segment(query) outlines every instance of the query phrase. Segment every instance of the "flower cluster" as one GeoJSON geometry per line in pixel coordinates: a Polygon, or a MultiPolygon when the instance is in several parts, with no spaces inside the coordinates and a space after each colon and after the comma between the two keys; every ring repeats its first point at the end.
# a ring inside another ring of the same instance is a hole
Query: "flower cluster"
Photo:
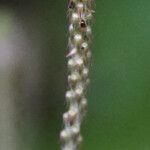
{"type": "Polygon", "coordinates": [[[82,120],[86,112],[87,108],[86,90],[90,81],[89,78],[89,68],[91,57],[91,53],[90,46],[92,34],[91,27],[90,25],[92,20],[93,15],[92,4],[92,0],[69,0],[68,6],[69,24],[69,43],[68,41],[69,49],[69,54],[67,55],[68,61],[68,68],[69,72],[68,79],[68,90],[66,93],[66,100],[69,105],[69,110],[65,113],[63,115],[63,119],[65,126],[64,130],[62,130],[60,134],[60,138],[62,142],[62,150],[76,150],[80,147],[79,146],[82,141],[82,137],[80,133],[80,128],[82,120]]]}

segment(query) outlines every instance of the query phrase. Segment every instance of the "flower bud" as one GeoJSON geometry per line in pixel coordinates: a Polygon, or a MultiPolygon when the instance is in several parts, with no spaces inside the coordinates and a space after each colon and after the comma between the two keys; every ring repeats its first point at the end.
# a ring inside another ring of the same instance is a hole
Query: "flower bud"
{"type": "Polygon", "coordinates": [[[70,135],[66,130],[62,130],[64,131],[61,131],[60,136],[60,140],[64,142],[65,141],[69,141],[70,137],[70,135]]]}
{"type": "Polygon", "coordinates": [[[81,48],[82,51],[87,52],[88,50],[88,44],[89,43],[86,42],[82,43],[81,48]]]}
{"type": "Polygon", "coordinates": [[[80,99],[83,95],[83,88],[81,87],[77,87],[75,91],[77,98],[80,99]]]}
{"type": "Polygon", "coordinates": [[[81,34],[75,34],[74,37],[74,44],[78,46],[79,45],[82,43],[83,39],[81,34]]]}
{"type": "Polygon", "coordinates": [[[72,73],[72,74],[68,76],[68,82],[73,85],[74,85],[78,82],[80,81],[80,77],[79,73],[76,72],[72,73]]]}
{"type": "Polygon", "coordinates": [[[74,24],[78,23],[80,19],[79,14],[74,12],[72,15],[71,20],[73,24],[74,24]]]}
{"type": "Polygon", "coordinates": [[[87,109],[87,102],[86,98],[83,98],[81,101],[81,109],[83,110],[87,109]]]}
{"type": "Polygon", "coordinates": [[[67,112],[63,114],[63,120],[65,124],[67,124],[69,119],[68,112],[67,112]]]}
{"type": "Polygon", "coordinates": [[[84,65],[84,62],[82,58],[81,57],[77,57],[75,58],[75,62],[76,66],[75,64],[76,68],[77,69],[82,69],[84,65]]]}
{"type": "Polygon", "coordinates": [[[85,80],[87,78],[89,73],[89,69],[88,68],[84,68],[82,72],[82,76],[85,80]]]}
{"type": "Polygon", "coordinates": [[[69,91],[67,91],[65,97],[66,97],[66,101],[71,102],[74,98],[75,100],[75,92],[71,90],[69,91]]]}
{"type": "Polygon", "coordinates": [[[73,124],[77,116],[77,112],[71,109],[71,110],[68,111],[69,119],[70,125],[74,125],[73,124]]]}
{"type": "Polygon", "coordinates": [[[79,2],[77,5],[77,9],[80,11],[83,11],[84,6],[83,3],[79,2]]]}
{"type": "Polygon", "coordinates": [[[80,132],[80,131],[79,127],[76,126],[72,126],[71,131],[72,129],[72,134],[73,138],[77,138],[79,136],[80,132]]]}
{"type": "Polygon", "coordinates": [[[86,31],[86,35],[90,37],[92,33],[91,27],[89,26],[87,26],[86,31]]]}
{"type": "Polygon", "coordinates": [[[69,27],[69,32],[72,34],[74,30],[73,24],[70,24],[69,27]]]}
{"type": "Polygon", "coordinates": [[[72,58],[68,60],[68,67],[70,70],[74,69],[75,65],[75,63],[74,58],[73,60],[72,58]]]}

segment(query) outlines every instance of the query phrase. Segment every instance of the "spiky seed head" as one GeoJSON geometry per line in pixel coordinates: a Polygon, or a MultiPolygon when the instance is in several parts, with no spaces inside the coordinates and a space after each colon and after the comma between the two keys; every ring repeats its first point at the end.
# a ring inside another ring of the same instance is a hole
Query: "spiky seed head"
{"type": "Polygon", "coordinates": [[[88,77],[89,73],[89,64],[91,57],[91,53],[89,44],[91,43],[91,36],[92,32],[90,26],[91,20],[93,16],[93,12],[91,9],[93,0],[69,0],[68,9],[69,7],[69,24],[70,24],[68,29],[69,31],[69,42],[68,40],[69,54],[65,57],[69,57],[68,64],[69,75],[68,76],[68,82],[70,90],[66,92],[66,99],[68,103],[69,101],[69,108],[68,112],[64,113],[63,118],[65,126],[65,129],[61,132],[60,137],[62,141],[64,141],[63,145],[62,146],[62,150],[74,150],[78,149],[79,144],[82,142],[82,138],[80,134],[80,125],[83,117],[86,111],[87,105],[87,100],[83,97],[85,97],[86,91],[89,81],[88,77]]]}

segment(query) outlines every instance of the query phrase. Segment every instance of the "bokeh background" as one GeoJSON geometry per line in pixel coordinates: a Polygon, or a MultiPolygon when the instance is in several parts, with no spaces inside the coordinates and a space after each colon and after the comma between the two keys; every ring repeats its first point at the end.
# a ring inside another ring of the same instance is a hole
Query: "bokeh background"
{"type": "MultiPolygon", "coordinates": [[[[31,0],[0,0],[0,150],[60,150],[59,133],[63,127],[62,120],[62,114],[66,109],[64,95],[66,88],[66,76],[67,72],[65,55],[67,54],[67,21],[66,17],[67,1],[57,0],[39,0],[35,1],[31,0]]],[[[93,56],[91,68],[91,85],[88,92],[89,110],[82,127],[82,134],[84,137],[84,142],[81,148],[83,150],[150,150],[150,1],[144,0],[128,0],[124,1],[120,0],[97,0],[95,3],[96,9],[95,18],[93,22],[93,43],[92,48],[93,56]]]]}

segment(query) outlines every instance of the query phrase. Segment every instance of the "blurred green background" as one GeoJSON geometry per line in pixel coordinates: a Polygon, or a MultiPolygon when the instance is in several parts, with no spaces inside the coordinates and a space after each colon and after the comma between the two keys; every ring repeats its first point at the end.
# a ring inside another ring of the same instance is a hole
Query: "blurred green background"
{"type": "MultiPolygon", "coordinates": [[[[66,75],[67,75],[65,54],[67,54],[67,18],[66,20],[67,1],[57,0],[45,0],[41,1],[21,0],[2,0],[0,3],[0,150],[60,150],[59,133],[63,127],[62,120],[62,114],[66,109],[64,95],[66,88],[66,75]]],[[[150,150],[150,46],[150,1],[144,0],[128,0],[124,1],[118,0],[114,1],[110,0],[98,0],[94,2],[96,7],[95,19],[93,21],[93,43],[92,47],[93,57],[91,69],[91,85],[88,92],[89,106],[89,111],[82,127],[82,134],[84,138],[84,142],[81,149],[86,150],[150,150]]]]}

